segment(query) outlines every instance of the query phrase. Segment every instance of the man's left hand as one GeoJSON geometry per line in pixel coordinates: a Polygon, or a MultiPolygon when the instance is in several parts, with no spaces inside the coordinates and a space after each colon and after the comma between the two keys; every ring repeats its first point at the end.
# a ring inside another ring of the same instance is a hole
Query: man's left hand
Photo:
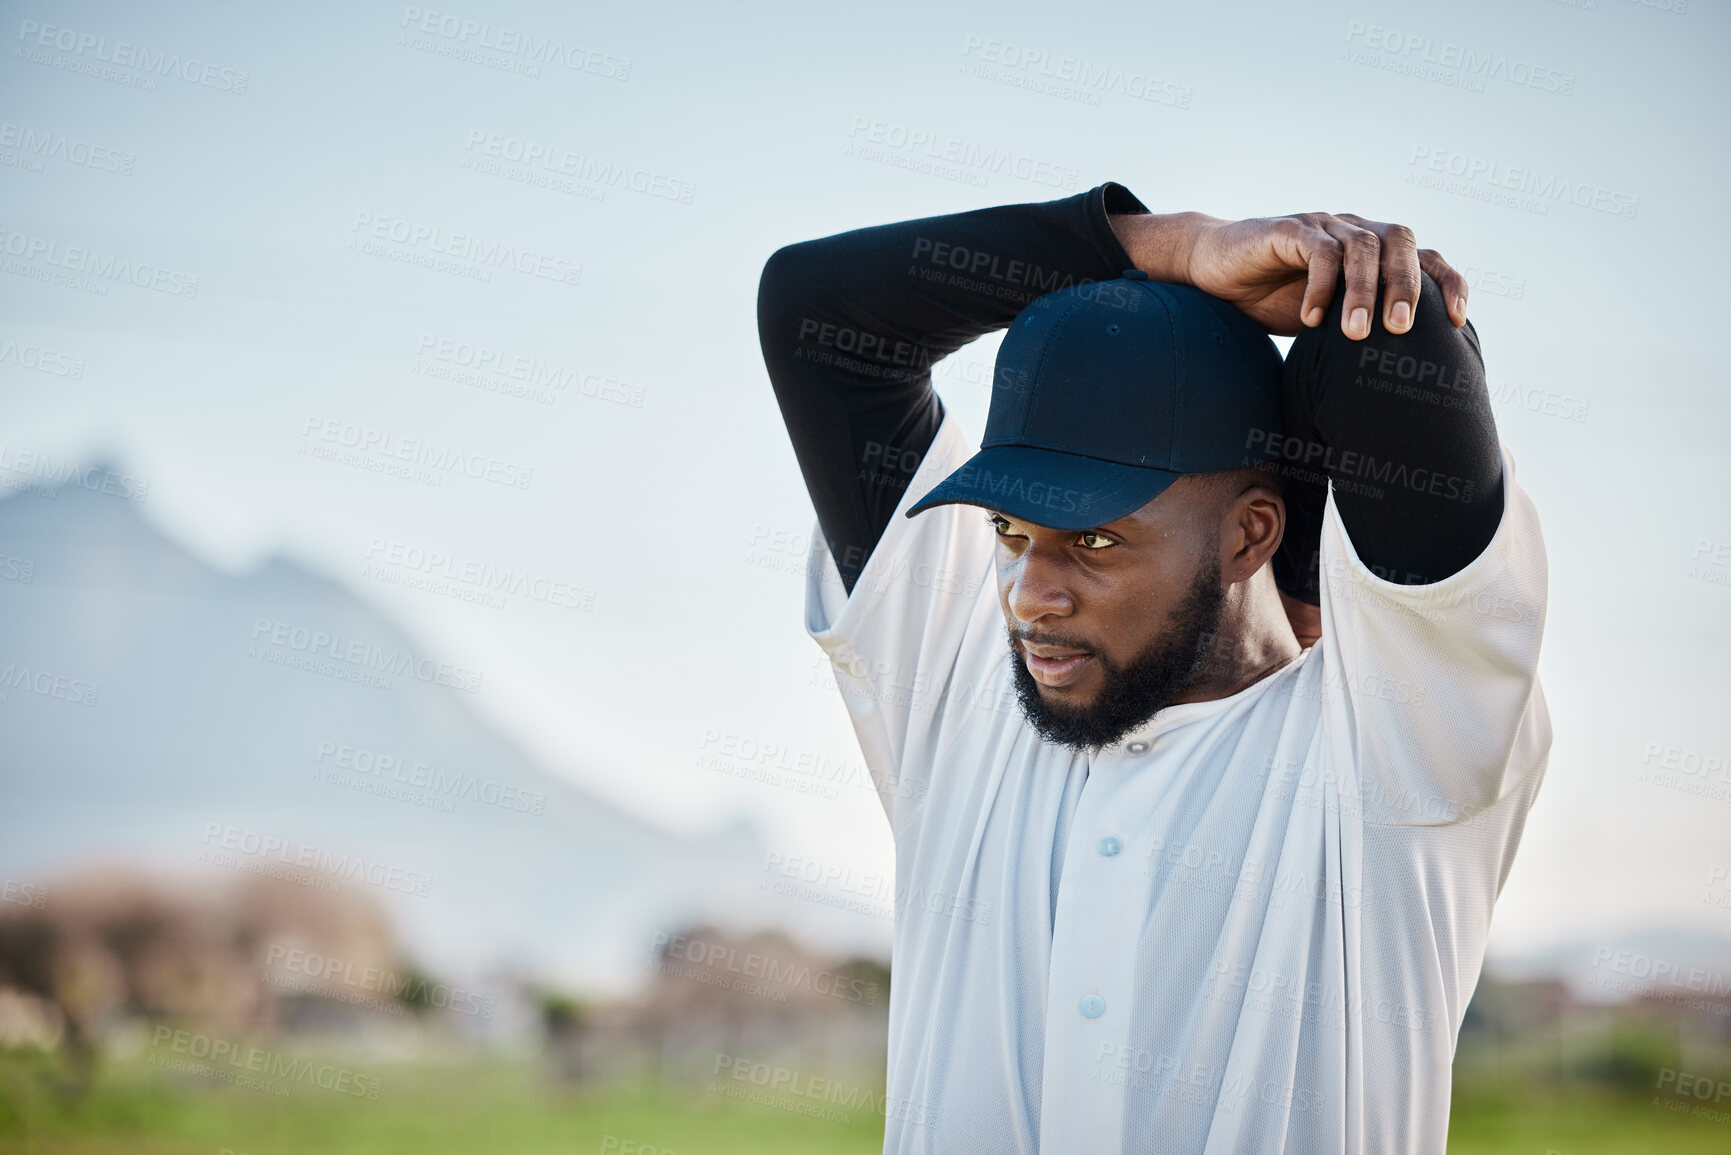
{"type": "Polygon", "coordinates": [[[1197,213],[1112,215],[1109,219],[1132,260],[1153,279],[1188,284],[1233,304],[1272,333],[1287,336],[1320,324],[1343,270],[1346,288],[1341,329],[1355,341],[1369,335],[1379,281],[1386,285],[1383,322],[1389,332],[1399,334],[1411,329],[1421,286],[1421,271],[1434,279],[1445,295],[1448,314],[1456,326],[1465,325],[1467,288],[1464,278],[1435,250],[1418,248],[1413,232],[1404,225],[1371,221],[1353,214],[1311,213],[1228,222],[1197,213]]]}

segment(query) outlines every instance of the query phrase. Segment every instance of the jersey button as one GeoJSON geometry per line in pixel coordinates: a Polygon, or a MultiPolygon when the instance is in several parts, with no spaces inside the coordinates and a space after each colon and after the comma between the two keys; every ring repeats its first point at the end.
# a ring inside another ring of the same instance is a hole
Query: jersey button
{"type": "Polygon", "coordinates": [[[1098,848],[1100,854],[1108,857],[1118,855],[1123,848],[1122,840],[1115,836],[1108,835],[1102,838],[1099,843],[1098,848]]]}
{"type": "Polygon", "coordinates": [[[1105,1001],[1097,995],[1090,995],[1083,998],[1080,1003],[1079,1008],[1083,1016],[1089,1019],[1099,1018],[1105,1010],[1105,1001]]]}
{"type": "Polygon", "coordinates": [[[1136,740],[1127,744],[1126,748],[1127,752],[1133,755],[1141,755],[1147,752],[1150,746],[1149,742],[1142,740],[1136,740]]]}

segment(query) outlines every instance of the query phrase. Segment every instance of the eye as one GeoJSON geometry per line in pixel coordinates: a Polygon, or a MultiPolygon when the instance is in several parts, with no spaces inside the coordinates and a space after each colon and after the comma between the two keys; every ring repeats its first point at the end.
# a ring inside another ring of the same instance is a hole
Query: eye
{"type": "Polygon", "coordinates": [[[1096,551],[1105,549],[1116,544],[1113,539],[1102,533],[1095,531],[1085,531],[1078,536],[1078,543],[1085,549],[1096,551]]]}
{"type": "Polygon", "coordinates": [[[996,513],[987,513],[987,521],[1000,537],[1020,537],[1014,531],[1015,527],[1008,519],[996,513]]]}

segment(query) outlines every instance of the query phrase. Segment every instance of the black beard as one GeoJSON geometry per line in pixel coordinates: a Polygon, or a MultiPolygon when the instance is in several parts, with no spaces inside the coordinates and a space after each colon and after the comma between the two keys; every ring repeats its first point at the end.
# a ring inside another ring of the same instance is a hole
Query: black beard
{"type": "Polygon", "coordinates": [[[1038,685],[1011,637],[1013,680],[1026,720],[1043,739],[1081,751],[1112,746],[1173,702],[1209,662],[1225,599],[1217,562],[1199,575],[1172,614],[1169,627],[1127,665],[1116,668],[1103,654],[1092,652],[1103,672],[1104,684],[1094,704],[1081,710],[1050,705],[1040,697],[1038,685]]]}

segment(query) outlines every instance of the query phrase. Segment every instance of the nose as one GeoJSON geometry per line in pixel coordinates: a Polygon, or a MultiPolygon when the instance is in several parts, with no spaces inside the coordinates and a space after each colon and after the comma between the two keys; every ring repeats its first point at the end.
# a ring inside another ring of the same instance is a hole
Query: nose
{"type": "Polygon", "coordinates": [[[1008,609],[1018,623],[1027,625],[1069,617],[1075,610],[1075,599],[1067,584],[1064,563],[1053,552],[1030,545],[1023,553],[1000,570],[1001,587],[1008,609]]]}

